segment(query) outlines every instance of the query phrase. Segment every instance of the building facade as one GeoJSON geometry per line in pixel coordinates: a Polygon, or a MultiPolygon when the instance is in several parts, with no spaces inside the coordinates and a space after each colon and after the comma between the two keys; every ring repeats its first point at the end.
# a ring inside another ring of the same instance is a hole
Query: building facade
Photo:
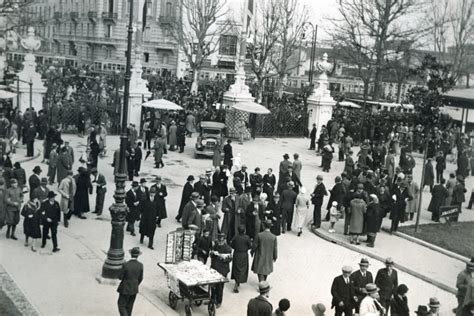
{"type": "MultiPolygon", "coordinates": [[[[91,65],[95,71],[125,70],[127,43],[127,29],[129,18],[130,3],[134,3],[134,39],[132,59],[137,57],[135,47],[139,46],[142,64],[146,73],[175,74],[177,69],[178,51],[176,43],[165,28],[176,18],[178,7],[178,0],[140,0],[136,1],[124,0],[38,0],[30,7],[32,18],[40,21],[36,28],[36,35],[41,38],[43,42],[37,58],[38,63],[49,63],[56,59],[66,64],[83,65],[91,65]]],[[[22,50],[9,53],[9,58],[15,60],[22,60],[22,50]]]]}

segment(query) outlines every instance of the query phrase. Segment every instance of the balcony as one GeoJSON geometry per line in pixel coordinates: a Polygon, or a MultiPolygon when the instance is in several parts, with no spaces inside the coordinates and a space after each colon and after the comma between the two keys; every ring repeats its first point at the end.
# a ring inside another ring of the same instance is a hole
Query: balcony
{"type": "Polygon", "coordinates": [[[97,17],[97,12],[95,11],[89,11],[87,15],[89,20],[93,23],[96,23],[97,17]]]}
{"type": "Polygon", "coordinates": [[[54,12],[53,17],[54,19],[59,21],[60,20],[62,19],[62,12],[54,12]]]}
{"type": "Polygon", "coordinates": [[[171,26],[176,22],[176,17],[174,16],[160,16],[159,19],[160,24],[164,26],[166,25],[171,26]]]}
{"type": "Polygon", "coordinates": [[[102,12],[102,19],[105,21],[111,22],[115,23],[118,17],[118,14],[115,12],[102,12]]]}
{"type": "Polygon", "coordinates": [[[77,23],[79,19],[79,13],[77,12],[70,12],[70,18],[73,22],[77,23]]]}

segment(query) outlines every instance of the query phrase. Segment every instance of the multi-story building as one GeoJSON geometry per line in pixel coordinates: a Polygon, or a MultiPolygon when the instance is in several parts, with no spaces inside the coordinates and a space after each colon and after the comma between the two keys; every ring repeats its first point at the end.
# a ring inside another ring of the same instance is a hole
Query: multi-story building
{"type": "MultiPolygon", "coordinates": [[[[36,35],[43,39],[42,47],[38,53],[37,61],[47,63],[58,59],[65,63],[83,65],[92,65],[96,71],[125,70],[127,43],[127,27],[129,19],[130,3],[134,3],[134,47],[138,44],[140,48],[141,62],[146,72],[169,73],[176,73],[178,54],[177,46],[166,27],[173,22],[178,11],[178,0],[141,0],[135,1],[123,0],[36,0],[30,9],[33,18],[40,21],[36,28],[36,35]]],[[[17,60],[22,58],[22,51],[10,52],[10,58],[17,60]]],[[[131,58],[136,58],[135,48],[131,58]]]]}

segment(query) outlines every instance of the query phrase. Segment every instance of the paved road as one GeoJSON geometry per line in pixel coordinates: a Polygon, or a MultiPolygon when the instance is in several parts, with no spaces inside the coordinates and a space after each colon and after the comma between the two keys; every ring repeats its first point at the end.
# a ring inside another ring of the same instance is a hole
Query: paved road
{"type": "MultiPolygon", "coordinates": [[[[117,294],[114,287],[96,284],[95,277],[100,273],[104,255],[109,246],[110,230],[109,214],[104,214],[104,220],[96,220],[92,213],[87,220],[73,219],[69,229],[59,228],[60,253],[52,255],[50,247],[35,254],[23,247],[22,242],[0,239],[0,247],[8,253],[8,257],[0,257],[0,261],[40,312],[45,315],[59,314],[82,315],[89,313],[105,315],[116,315],[116,304],[117,294]]],[[[323,302],[328,308],[331,300],[330,289],[332,279],[340,273],[340,267],[347,264],[356,268],[361,256],[357,253],[325,241],[307,231],[300,237],[290,233],[279,238],[279,258],[276,263],[274,272],[269,278],[272,288],[270,299],[275,307],[280,299],[286,296],[292,303],[290,315],[309,315],[311,303],[323,302]]],[[[155,263],[164,260],[164,245],[166,233],[178,227],[174,219],[179,203],[182,187],[188,174],[198,175],[211,165],[211,160],[192,158],[193,139],[187,139],[188,147],[183,155],[172,151],[165,157],[165,169],[152,169],[152,159],[143,163],[143,175],[160,174],[169,188],[169,196],[167,200],[168,218],[157,232],[155,238],[155,250],[143,249],[144,254],[139,258],[145,263],[145,280],[141,288],[142,295],[136,301],[136,315],[174,314],[166,305],[168,293],[165,276],[155,263]]],[[[234,154],[241,152],[242,162],[248,165],[251,170],[258,165],[265,171],[269,166],[278,171],[278,164],[283,153],[299,152],[303,163],[303,184],[311,188],[316,174],[321,173],[319,167],[320,159],[306,149],[307,141],[299,139],[258,139],[243,145],[234,144],[234,154]]],[[[448,315],[455,303],[455,297],[433,286],[401,272],[399,278],[401,283],[406,283],[410,290],[408,294],[411,310],[415,310],[417,305],[427,303],[430,296],[436,296],[442,301],[442,311],[448,315]]],[[[218,312],[222,315],[244,315],[249,298],[257,295],[257,277],[250,272],[249,282],[242,286],[239,294],[231,293],[233,283],[225,285],[224,304],[218,312]]],[[[113,183],[111,162],[113,149],[118,147],[118,138],[108,138],[109,156],[99,161],[99,168],[106,176],[109,182],[106,205],[112,204],[113,183]]],[[[335,163],[332,172],[324,176],[327,186],[332,186],[333,179],[342,168],[342,163],[335,163]]],[[[85,149],[85,140],[67,136],[72,142],[77,154],[85,149]]],[[[139,245],[139,238],[126,235],[124,242],[124,249],[139,245]]],[[[207,315],[205,306],[194,309],[195,315],[207,315]]],[[[373,261],[370,270],[375,273],[383,264],[373,261]]],[[[29,172],[39,161],[25,163],[25,169],[29,172]]],[[[179,304],[176,312],[184,314],[183,304],[179,304]]],[[[413,260],[431,260],[414,256],[413,260]]]]}

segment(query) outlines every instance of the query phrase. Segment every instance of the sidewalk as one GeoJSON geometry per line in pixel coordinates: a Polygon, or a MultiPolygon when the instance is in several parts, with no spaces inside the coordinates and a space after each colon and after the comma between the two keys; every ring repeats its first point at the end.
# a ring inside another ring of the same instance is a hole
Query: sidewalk
{"type": "MultiPolygon", "coordinates": [[[[328,233],[330,222],[323,222],[320,229],[312,229],[315,234],[324,239],[383,262],[388,257],[392,257],[395,262],[396,268],[423,280],[451,293],[456,294],[456,279],[459,272],[465,269],[465,262],[459,260],[400,237],[381,231],[377,236],[374,249],[367,247],[365,243],[361,241],[361,245],[350,244],[349,240],[350,236],[343,235],[344,224],[344,220],[340,220],[335,224],[336,233],[328,233]]],[[[383,227],[388,226],[390,221],[388,219],[384,219],[383,227]]],[[[365,237],[361,237],[360,240],[365,240],[365,237]]]]}

